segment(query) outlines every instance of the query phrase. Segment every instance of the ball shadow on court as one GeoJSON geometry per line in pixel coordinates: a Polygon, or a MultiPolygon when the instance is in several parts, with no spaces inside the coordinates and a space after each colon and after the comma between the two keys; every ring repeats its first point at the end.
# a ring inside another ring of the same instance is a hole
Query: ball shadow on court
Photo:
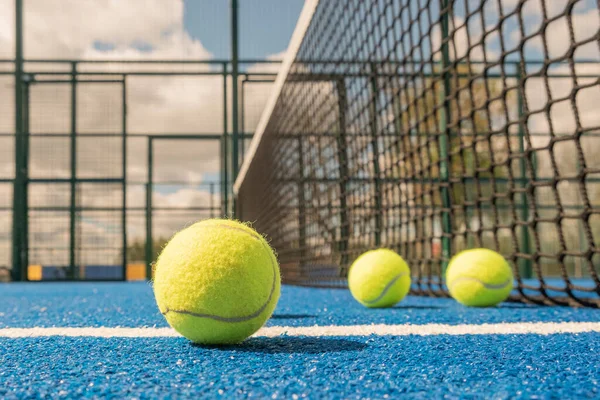
{"type": "Polygon", "coordinates": [[[193,347],[222,351],[226,351],[250,353],[279,354],[316,354],[331,353],[353,351],[363,351],[368,345],[358,341],[340,338],[314,337],[302,337],[282,336],[273,338],[265,337],[258,337],[250,338],[238,345],[226,346],[208,346],[196,344],[192,344],[193,347]]]}
{"type": "Polygon", "coordinates": [[[299,319],[316,318],[316,316],[315,315],[303,314],[275,314],[270,317],[270,319],[278,320],[293,319],[299,319]]]}

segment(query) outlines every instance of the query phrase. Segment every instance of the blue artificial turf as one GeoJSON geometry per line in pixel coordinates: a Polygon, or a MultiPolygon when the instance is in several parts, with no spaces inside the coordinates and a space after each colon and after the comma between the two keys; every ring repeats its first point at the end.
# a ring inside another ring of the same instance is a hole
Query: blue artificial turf
{"type": "MultiPolygon", "coordinates": [[[[361,336],[311,338],[305,337],[252,338],[237,347],[211,348],[196,346],[182,338],[71,338],[63,337],[0,339],[0,398],[73,398],[86,397],[109,398],[168,398],[179,397],[202,398],[386,398],[408,397],[413,398],[600,398],[600,333],[581,334],[523,335],[408,336],[404,337],[361,336]]],[[[509,303],[490,309],[465,308],[451,300],[409,296],[395,308],[374,310],[365,308],[354,301],[347,290],[332,290],[284,286],[279,304],[269,325],[289,326],[427,323],[470,324],[516,322],[600,321],[600,310],[560,307],[543,307],[509,303]]],[[[151,287],[145,283],[44,283],[44,284],[0,284],[0,327],[118,327],[167,326],[155,305],[151,287]]]]}
{"type": "Polygon", "coordinates": [[[238,346],[227,348],[208,348],[192,345],[184,339],[176,338],[149,339],[50,338],[0,339],[0,398],[49,397],[76,398],[84,397],[145,398],[214,398],[341,398],[345,399],[399,397],[424,398],[600,398],[600,333],[574,335],[499,335],[471,336],[308,338],[296,337],[254,338],[238,346]]]}
{"type": "MultiPolygon", "coordinates": [[[[331,290],[284,286],[278,306],[268,325],[288,326],[345,325],[378,323],[395,324],[408,323],[417,324],[436,323],[459,324],[472,324],[510,322],[521,322],[600,321],[600,311],[594,309],[534,306],[514,303],[505,303],[498,307],[487,309],[466,308],[450,299],[442,299],[410,296],[391,309],[367,309],[355,302],[348,291],[343,289],[331,290]]],[[[82,327],[114,327],[167,326],[155,303],[151,286],[146,283],[64,283],[16,284],[0,284],[0,327],[44,327],[59,326],[82,327]]]]}

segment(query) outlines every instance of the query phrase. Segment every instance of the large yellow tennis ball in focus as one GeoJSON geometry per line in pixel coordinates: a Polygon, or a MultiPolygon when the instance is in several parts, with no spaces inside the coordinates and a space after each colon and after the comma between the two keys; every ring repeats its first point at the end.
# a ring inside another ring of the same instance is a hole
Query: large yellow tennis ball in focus
{"type": "Polygon", "coordinates": [[[391,250],[387,249],[378,249],[365,252],[357,258],[350,268],[348,276],[348,282],[349,288],[354,298],[362,304],[370,308],[376,308],[391,307],[403,299],[409,291],[411,282],[410,271],[408,265],[398,254],[391,250]]]}
{"type": "Polygon", "coordinates": [[[203,344],[232,344],[240,342],[254,333],[269,319],[277,304],[280,294],[280,270],[275,254],[264,238],[250,227],[239,222],[230,220],[213,219],[199,222],[177,233],[168,243],[157,260],[154,281],[154,293],[160,311],[175,330],[193,342],[203,344]]]}
{"type": "Polygon", "coordinates": [[[503,256],[492,250],[480,248],[462,251],[451,259],[446,272],[446,283],[452,297],[460,303],[467,306],[482,307],[493,306],[507,299],[513,287],[513,274],[510,266],[503,256]]]}

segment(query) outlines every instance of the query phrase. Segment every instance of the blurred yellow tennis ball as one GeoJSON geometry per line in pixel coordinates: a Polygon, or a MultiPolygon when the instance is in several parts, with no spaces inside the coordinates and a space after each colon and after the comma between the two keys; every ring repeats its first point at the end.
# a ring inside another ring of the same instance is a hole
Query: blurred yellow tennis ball
{"type": "Polygon", "coordinates": [[[379,249],[365,252],[354,261],[349,270],[348,281],[349,288],[354,298],[362,304],[370,308],[375,308],[390,307],[402,300],[409,291],[411,282],[410,271],[408,265],[398,254],[391,250],[387,249],[379,249]]]}
{"type": "Polygon", "coordinates": [[[462,251],[451,259],[446,272],[446,283],[452,297],[460,303],[467,306],[482,307],[493,306],[507,299],[513,287],[513,274],[510,266],[503,256],[492,250],[480,248],[462,251]]]}
{"type": "Polygon", "coordinates": [[[239,222],[230,220],[211,219],[199,222],[179,232],[170,240],[158,258],[155,271],[154,290],[159,310],[173,328],[192,342],[204,344],[232,344],[240,342],[257,331],[270,317],[280,297],[280,270],[275,254],[265,239],[250,227],[239,222]]]}

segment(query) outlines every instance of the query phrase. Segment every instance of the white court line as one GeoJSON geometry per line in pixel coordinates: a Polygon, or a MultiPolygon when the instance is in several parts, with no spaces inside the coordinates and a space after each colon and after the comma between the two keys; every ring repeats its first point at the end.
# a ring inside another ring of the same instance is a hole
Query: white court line
{"type": "MultiPolygon", "coordinates": [[[[482,335],[535,334],[544,335],[568,333],[600,332],[600,322],[574,322],[540,323],[509,323],[470,325],[427,324],[417,325],[408,324],[402,325],[387,325],[383,324],[339,326],[314,326],[292,327],[278,326],[261,328],[254,336],[261,337],[296,336],[322,337],[335,336],[347,337],[356,336],[407,336],[412,335],[421,336],[444,335],[482,335]]],[[[146,328],[100,327],[96,328],[84,327],[54,327],[50,328],[0,328],[0,337],[12,338],[45,337],[63,336],[68,337],[100,337],[105,338],[116,337],[139,338],[166,337],[175,337],[179,336],[175,331],[169,328],[146,328]]]]}

